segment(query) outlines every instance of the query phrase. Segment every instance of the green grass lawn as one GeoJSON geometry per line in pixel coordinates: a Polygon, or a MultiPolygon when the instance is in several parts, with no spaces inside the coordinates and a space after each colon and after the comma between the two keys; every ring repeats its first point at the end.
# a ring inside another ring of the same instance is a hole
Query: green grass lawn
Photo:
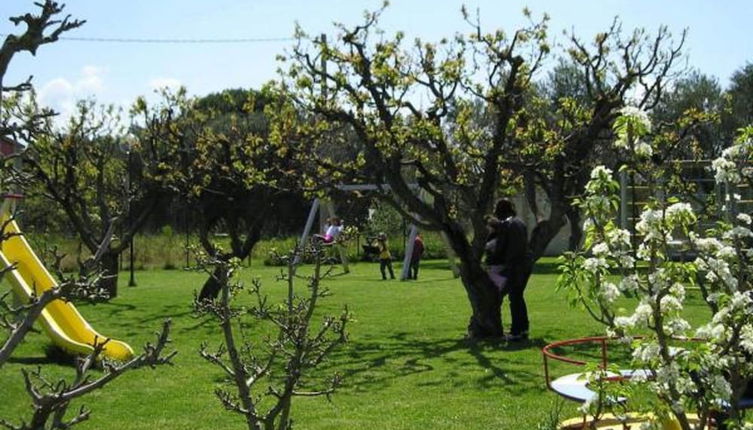
{"type": "MultiPolygon", "coordinates": [[[[470,311],[464,289],[442,260],[423,263],[419,281],[381,281],[377,264],[355,263],[350,274],[325,281],[333,294],[322,302],[321,312],[336,314],[346,303],[356,318],[349,327],[350,340],[318,371],[322,376],[336,371],[345,376],[342,388],[328,401],[324,398],[297,398],[293,413],[297,429],[533,429],[558,405],[558,397],[545,388],[540,348],[553,341],[604,333],[582,310],[569,308],[564,293],[555,292],[556,273],[552,259],[540,262],[527,290],[532,339],[524,343],[467,343],[463,338],[470,311]]],[[[172,348],[179,350],[174,366],[130,372],[82,401],[92,410],[92,418],[77,429],[216,429],[245,428],[241,418],[223,410],[212,391],[224,383],[222,371],[200,358],[197,351],[204,340],[215,346],[220,342],[219,329],[212,319],[194,317],[191,307],[193,292],[203,284],[204,276],[190,271],[137,271],[138,288],[126,288],[127,272],[121,275],[120,297],[106,304],[78,306],[85,317],[100,333],[129,342],[136,350],[151,339],[165,317],[173,319],[172,348]]],[[[73,367],[51,362],[44,354],[50,343],[44,335],[34,332],[0,371],[0,417],[15,422],[19,417],[28,415],[28,402],[19,369],[43,365],[49,377],[73,376],[73,367]]],[[[280,269],[255,264],[242,274],[245,280],[260,276],[265,290],[271,295],[281,294],[284,286],[273,279],[280,269]]],[[[575,403],[565,402],[562,417],[577,416],[575,403]]],[[[510,313],[506,306],[502,317],[508,322],[510,313]]],[[[561,365],[555,371],[567,372],[561,365]]]]}

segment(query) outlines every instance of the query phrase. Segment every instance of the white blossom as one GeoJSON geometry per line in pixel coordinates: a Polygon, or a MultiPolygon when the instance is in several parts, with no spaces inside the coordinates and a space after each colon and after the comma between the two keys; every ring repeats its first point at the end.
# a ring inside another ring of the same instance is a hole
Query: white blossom
{"type": "Polygon", "coordinates": [[[596,273],[604,269],[609,268],[606,259],[602,258],[597,258],[588,258],[584,260],[583,265],[583,269],[591,273],[596,273]]]}
{"type": "Polygon", "coordinates": [[[638,346],[633,352],[633,358],[641,363],[648,363],[654,360],[659,357],[660,351],[660,346],[654,343],[646,343],[638,346]]]}
{"type": "Polygon", "coordinates": [[[683,309],[681,301],[676,297],[671,295],[667,295],[662,297],[660,302],[661,310],[664,312],[675,312],[683,309]]]}
{"type": "Polygon", "coordinates": [[[747,293],[736,291],[732,294],[730,301],[728,305],[731,311],[743,311],[750,307],[751,303],[751,298],[747,293]]]}
{"type": "Polygon", "coordinates": [[[624,292],[634,292],[638,290],[639,286],[638,277],[635,275],[630,275],[622,278],[619,284],[619,289],[624,292]]]}
{"type": "Polygon", "coordinates": [[[672,336],[684,336],[686,332],[692,329],[692,328],[689,322],[681,318],[677,317],[678,318],[672,318],[666,321],[665,320],[664,328],[667,333],[672,336]]]}
{"type": "Polygon", "coordinates": [[[737,256],[736,249],[731,246],[724,246],[720,248],[719,248],[717,252],[716,253],[716,257],[721,259],[730,260],[736,258],[737,256]]]}
{"type": "Polygon", "coordinates": [[[678,282],[674,283],[670,289],[670,294],[671,294],[681,301],[681,302],[685,300],[685,295],[686,291],[684,285],[681,283],[678,282]]]}
{"type": "Polygon", "coordinates": [[[653,148],[648,143],[641,141],[636,143],[635,148],[635,153],[640,157],[647,158],[652,156],[653,154],[653,148]]]}
{"type": "Polygon", "coordinates": [[[652,319],[653,309],[650,304],[643,302],[638,305],[635,309],[633,315],[634,325],[640,324],[645,325],[649,323],[652,319]]]}
{"type": "Polygon", "coordinates": [[[600,165],[593,168],[591,172],[590,178],[593,180],[612,180],[612,170],[602,165],[600,165]]]}
{"type": "Polygon", "coordinates": [[[740,334],[740,345],[744,350],[750,354],[753,354],[753,327],[751,324],[747,324],[742,327],[740,334]]]}
{"type": "Polygon", "coordinates": [[[665,211],[665,215],[669,222],[674,223],[678,223],[682,221],[690,220],[691,221],[697,219],[691,205],[683,202],[671,204],[665,211]]]}
{"type": "Polygon", "coordinates": [[[663,230],[663,215],[662,211],[649,208],[647,208],[641,213],[639,222],[635,226],[638,233],[644,235],[644,242],[659,239],[664,237],[665,233],[663,230]]]}
{"type": "Polygon", "coordinates": [[[615,327],[620,328],[628,329],[633,328],[635,324],[635,320],[633,317],[619,316],[614,318],[614,323],[615,327]]]}
{"type": "Polygon", "coordinates": [[[723,246],[721,242],[717,239],[712,237],[708,238],[697,238],[692,234],[691,239],[698,250],[704,253],[714,253],[723,246]]]}
{"type": "Polygon", "coordinates": [[[598,257],[602,257],[606,256],[609,252],[609,248],[607,244],[602,242],[600,242],[593,246],[592,251],[593,254],[598,257]]]}
{"type": "Polygon", "coordinates": [[[620,253],[617,257],[618,262],[621,268],[628,268],[632,267],[635,263],[635,259],[631,254],[627,253],[620,253]]]}
{"type": "Polygon", "coordinates": [[[629,118],[635,122],[639,125],[645,128],[646,132],[651,130],[651,122],[648,113],[644,110],[638,107],[632,106],[626,106],[620,109],[620,114],[625,117],[629,118]]]}
{"type": "Polygon", "coordinates": [[[753,237],[753,232],[749,229],[745,227],[741,226],[736,226],[730,230],[725,232],[722,237],[727,240],[744,239],[753,237]]]}
{"type": "Polygon", "coordinates": [[[737,220],[745,224],[750,225],[753,220],[752,219],[750,215],[743,213],[741,213],[736,216],[737,220]]]}
{"type": "Polygon", "coordinates": [[[718,183],[738,183],[741,179],[737,165],[732,161],[725,158],[724,153],[723,156],[712,161],[712,168],[715,173],[715,181],[718,183]]]}
{"type": "Polygon", "coordinates": [[[605,301],[612,303],[619,298],[621,294],[619,288],[613,283],[609,282],[605,282],[602,286],[601,294],[605,301]]]}
{"type": "Polygon", "coordinates": [[[696,329],[696,337],[718,343],[724,341],[726,338],[726,330],[724,325],[715,323],[708,323],[696,329]]]}
{"type": "Polygon", "coordinates": [[[631,242],[630,241],[631,235],[629,230],[625,229],[614,229],[606,232],[606,241],[611,245],[618,248],[624,246],[630,246],[631,242]]]}

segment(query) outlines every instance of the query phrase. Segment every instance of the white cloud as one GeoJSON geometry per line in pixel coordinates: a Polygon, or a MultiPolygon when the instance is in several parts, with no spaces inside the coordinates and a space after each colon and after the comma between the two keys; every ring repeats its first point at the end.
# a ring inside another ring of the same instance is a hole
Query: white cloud
{"type": "Polygon", "coordinates": [[[80,74],[71,80],[64,77],[59,77],[51,80],[42,85],[38,91],[38,100],[41,105],[51,108],[60,114],[58,118],[62,120],[69,118],[75,109],[76,101],[89,97],[101,95],[104,91],[105,87],[102,75],[106,74],[104,69],[98,66],[88,65],[81,69],[80,74]]]}
{"type": "Polygon", "coordinates": [[[160,90],[166,88],[172,90],[178,89],[182,85],[181,81],[175,78],[163,77],[158,77],[150,80],[149,85],[150,89],[155,90],[160,90]]]}
{"type": "Polygon", "coordinates": [[[94,66],[85,66],[82,70],[82,76],[76,84],[79,91],[85,92],[89,92],[93,94],[100,93],[104,90],[103,80],[101,76],[104,72],[104,69],[94,66]]]}

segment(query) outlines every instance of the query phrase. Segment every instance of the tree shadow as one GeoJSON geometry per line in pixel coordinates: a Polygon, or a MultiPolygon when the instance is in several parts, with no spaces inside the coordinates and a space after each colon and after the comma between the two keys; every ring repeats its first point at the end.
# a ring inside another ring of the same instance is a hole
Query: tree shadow
{"type": "Polygon", "coordinates": [[[562,264],[557,261],[543,261],[539,260],[534,263],[533,270],[533,274],[543,275],[547,275],[560,274],[561,272],[559,268],[560,264],[562,264]]]}
{"type": "Polygon", "coordinates": [[[12,364],[31,365],[35,366],[42,365],[59,364],[58,360],[45,356],[39,356],[17,357],[11,356],[7,361],[7,363],[12,364]]]}
{"type": "Polygon", "coordinates": [[[8,358],[7,363],[26,365],[32,366],[38,366],[55,364],[66,367],[76,367],[77,356],[66,351],[60,347],[54,344],[44,344],[44,356],[25,356],[20,357],[12,356],[8,358]]]}
{"type": "Polygon", "coordinates": [[[172,305],[164,305],[160,310],[145,317],[139,319],[139,323],[148,323],[157,320],[162,321],[167,318],[172,318],[174,319],[193,314],[194,312],[193,307],[180,304],[176,304],[172,305]]]}
{"type": "Polygon", "coordinates": [[[504,356],[506,351],[514,351],[535,348],[545,345],[543,339],[536,339],[512,344],[500,339],[493,340],[473,341],[466,339],[421,340],[413,337],[411,333],[401,332],[388,337],[386,341],[382,338],[369,341],[350,342],[347,348],[335,353],[331,360],[321,369],[331,371],[336,370],[342,372],[347,385],[358,391],[367,392],[379,387],[387,386],[396,379],[426,374],[427,379],[418,383],[422,386],[442,385],[447,384],[447,379],[462,378],[465,372],[453,370],[475,365],[484,370],[483,375],[473,380],[459,379],[451,383],[458,388],[466,387],[469,382],[477,384],[481,389],[504,385],[513,393],[522,393],[542,378],[540,374],[522,370],[514,358],[504,356]],[[449,366],[451,370],[443,370],[449,366]]]}
{"type": "Polygon", "coordinates": [[[117,303],[110,301],[104,302],[91,304],[92,308],[93,307],[101,306],[110,309],[109,314],[113,316],[117,316],[124,313],[131,313],[137,309],[135,305],[128,303],[117,303]]]}

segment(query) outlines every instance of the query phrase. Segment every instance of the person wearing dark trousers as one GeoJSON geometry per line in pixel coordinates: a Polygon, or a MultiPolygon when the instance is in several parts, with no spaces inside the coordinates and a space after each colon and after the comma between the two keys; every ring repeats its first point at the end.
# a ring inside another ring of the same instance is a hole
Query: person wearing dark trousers
{"type": "Polygon", "coordinates": [[[380,271],[382,276],[383,281],[387,279],[385,269],[388,269],[389,273],[391,279],[395,279],[392,264],[392,259],[387,240],[386,233],[379,233],[377,240],[377,246],[379,250],[380,271]]]}
{"type": "Polygon", "coordinates": [[[507,279],[501,291],[502,297],[508,295],[511,318],[511,324],[508,336],[505,338],[509,341],[520,341],[528,338],[529,322],[524,293],[532,271],[533,261],[532,256],[528,248],[528,240],[527,227],[521,219],[517,218],[513,203],[506,199],[500,199],[495,206],[494,217],[490,221],[497,232],[496,243],[494,251],[496,263],[503,267],[503,271],[500,275],[507,279]]]}
{"type": "Polygon", "coordinates": [[[420,261],[422,256],[424,252],[424,244],[420,234],[416,234],[414,241],[410,263],[410,269],[408,273],[408,279],[418,280],[417,279],[419,268],[420,261]]]}

